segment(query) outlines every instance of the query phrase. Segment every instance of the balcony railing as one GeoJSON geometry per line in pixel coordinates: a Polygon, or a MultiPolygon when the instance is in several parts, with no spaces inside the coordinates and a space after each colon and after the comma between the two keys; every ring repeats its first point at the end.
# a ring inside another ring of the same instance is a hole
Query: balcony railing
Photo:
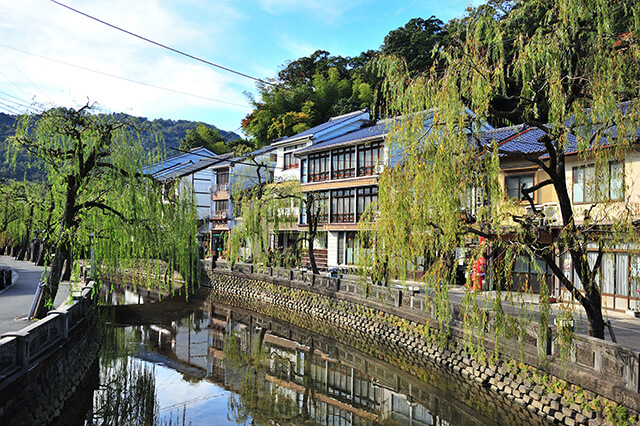
{"type": "Polygon", "coordinates": [[[228,210],[221,210],[217,211],[213,211],[211,217],[211,219],[219,219],[217,220],[223,219],[227,219],[229,215],[228,210]]]}
{"type": "Polygon", "coordinates": [[[345,213],[337,214],[337,213],[331,215],[331,223],[353,223],[354,221],[354,213],[345,213]]]}
{"type": "Polygon", "coordinates": [[[214,193],[222,191],[228,191],[229,187],[229,185],[228,183],[225,183],[221,184],[213,184],[212,187],[212,192],[214,193]]]}

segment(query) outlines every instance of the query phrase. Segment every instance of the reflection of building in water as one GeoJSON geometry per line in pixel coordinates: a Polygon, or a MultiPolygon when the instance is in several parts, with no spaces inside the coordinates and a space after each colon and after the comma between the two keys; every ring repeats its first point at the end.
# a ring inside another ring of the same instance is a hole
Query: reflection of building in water
{"type": "Polygon", "coordinates": [[[402,424],[415,425],[448,425],[444,418],[455,423],[475,425],[490,424],[489,420],[476,413],[468,414],[464,404],[439,394],[434,395],[431,387],[383,362],[332,341],[300,330],[285,332],[287,324],[219,307],[210,307],[208,311],[199,311],[172,323],[170,327],[146,327],[148,341],[156,345],[166,365],[192,377],[200,377],[237,392],[244,378],[243,371],[231,369],[225,361],[225,346],[231,333],[235,336],[239,350],[250,355],[259,347],[268,361],[259,381],[262,388],[259,392],[272,392],[287,398],[302,412],[306,400],[312,401],[306,405],[310,418],[321,424],[367,424],[388,419],[402,424]],[[265,328],[276,329],[287,337],[277,335],[265,328]]]}
{"type": "Polygon", "coordinates": [[[411,398],[381,384],[380,380],[316,350],[310,356],[310,347],[283,338],[267,334],[265,338],[265,348],[271,359],[270,368],[267,379],[280,387],[289,391],[289,397],[297,401],[299,406],[303,403],[304,387],[304,362],[309,361],[311,381],[316,392],[316,404],[311,406],[311,417],[322,424],[353,424],[389,418],[410,425],[419,425],[448,424],[434,416],[424,407],[411,398]]]}

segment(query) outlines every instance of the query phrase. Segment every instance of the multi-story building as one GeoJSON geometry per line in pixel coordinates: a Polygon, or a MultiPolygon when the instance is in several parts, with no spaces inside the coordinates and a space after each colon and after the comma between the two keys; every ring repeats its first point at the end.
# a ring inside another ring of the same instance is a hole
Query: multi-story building
{"type": "MultiPolygon", "coordinates": [[[[571,199],[571,205],[576,225],[583,225],[586,218],[605,235],[623,209],[631,213],[632,223],[640,220],[640,188],[636,184],[640,177],[640,154],[635,150],[628,151],[624,159],[610,158],[598,167],[591,153],[579,151],[574,137],[569,134],[565,149],[565,180],[571,199]]],[[[493,140],[497,141],[501,157],[501,180],[504,186],[506,195],[520,202],[524,214],[532,214],[531,203],[523,199],[521,187],[534,187],[550,178],[544,170],[531,159],[548,163],[548,154],[542,142],[542,130],[521,125],[486,132],[484,137],[487,142],[493,140]]],[[[623,311],[637,309],[640,305],[640,244],[629,242],[614,243],[617,237],[612,234],[600,264],[598,274],[604,308],[623,311]]],[[[563,225],[556,193],[551,186],[545,186],[531,193],[536,210],[544,212],[543,223],[540,223],[540,241],[552,245],[563,225]]],[[[541,280],[545,280],[554,295],[559,295],[564,291],[559,279],[555,277],[542,259],[530,259],[523,256],[514,263],[515,285],[526,280],[536,292],[541,280]]],[[[579,278],[573,269],[568,252],[557,256],[556,263],[580,290],[581,286],[579,278]]],[[[595,242],[590,246],[587,256],[593,266],[600,250],[595,242]]]]}
{"type": "Polygon", "coordinates": [[[209,228],[211,233],[210,250],[219,254],[223,252],[225,239],[228,233],[241,219],[237,217],[234,205],[234,197],[240,194],[247,189],[273,181],[275,164],[274,147],[268,146],[244,155],[219,161],[211,167],[212,173],[210,183],[210,221],[209,228]]]}
{"type": "Polygon", "coordinates": [[[163,185],[163,195],[167,200],[176,198],[193,191],[197,209],[199,223],[199,231],[202,236],[208,233],[208,227],[203,225],[210,219],[210,188],[213,172],[213,167],[230,156],[228,155],[218,155],[203,147],[199,147],[172,157],[149,167],[145,170],[163,185]]]}
{"type": "MultiPolygon", "coordinates": [[[[303,191],[314,193],[315,203],[320,204],[319,230],[326,245],[317,249],[316,258],[325,259],[328,267],[351,265],[355,263],[356,236],[358,229],[358,223],[369,206],[377,201],[378,192],[377,177],[388,157],[388,151],[385,147],[384,139],[389,129],[386,120],[367,125],[338,137],[303,148],[296,153],[300,163],[300,179],[303,191]]],[[[306,214],[301,213],[299,229],[303,231],[307,229],[306,214]]],[[[304,207],[316,211],[317,205],[304,207]]]]}
{"type": "MultiPolygon", "coordinates": [[[[370,115],[367,109],[333,117],[326,122],[290,137],[286,137],[275,140],[270,146],[274,149],[276,160],[274,175],[274,182],[282,182],[292,180],[301,180],[301,176],[308,174],[306,163],[301,163],[296,153],[303,149],[321,144],[327,141],[356,130],[370,123],[370,115]]],[[[297,244],[299,232],[305,231],[294,224],[292,225],[281,225],[278,235],[274,235],[272,246],[284,249],[297,244]]],[[[318,248],[317,253],[317,261],[322,266],[326,266],[326,247],[327,241],[325,232],[321,234],[316,244],[318,248]]],[[[292,204],[293,215],[297,215],[300,207],[292,204]]]]}

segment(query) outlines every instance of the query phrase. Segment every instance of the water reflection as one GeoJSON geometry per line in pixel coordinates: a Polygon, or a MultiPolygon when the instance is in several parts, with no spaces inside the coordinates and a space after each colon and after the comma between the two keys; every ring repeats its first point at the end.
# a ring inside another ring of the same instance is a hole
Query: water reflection
{"type": "Polygon", "coordinates": [[[135,303],[113,308],[110,326],[106,328],[102,358],[101,385],[94,399],[94,424],[313,424],[336,425],[397,424],[408,425],[445,425],[538,424],[543,422],[522,407],[510,407],[509,402],[478,385],[442,371],[428,371],[429,384],[407,372],[342,343],[277,319],[207,301],[207,294],[192,295],[186,303],[180,296],[153,303],[153,297],[137,297],[132,290],[121,296],[110,296],[112,301],[135,303]]]}

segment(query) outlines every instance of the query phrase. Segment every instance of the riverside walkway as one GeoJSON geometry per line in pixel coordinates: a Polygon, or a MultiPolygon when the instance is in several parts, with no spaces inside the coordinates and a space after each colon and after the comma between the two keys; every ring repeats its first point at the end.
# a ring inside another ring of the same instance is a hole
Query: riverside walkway
{"type": "MultiPolygon", "coordinates": [[[[38,284],[43,277],[44,267],[34,265],[31,261],[17,261],[13,257],[1,255],[0,258],[0,269],[4,269],[9,268],[13,270],[14,276],[12,285],[6,289],[0,291],[0,335],[9,332],[17,331],[29,325],[30,323],[27,318],[32,305],[38,284]]],[[[54,306],[58,307],[65,302],[69,295],[69,284],[66,282],[62,282],[54,302],[54,306]]]]}
{"type": "MultiPolygon", "coordinates": [[[[0,268],[11,268],[18,276],[13,285],[7,289],[0,291],[0,334],[19,330],[28,325],[27,317],[33,301],[38,284],[45,269],[27,261],[17,261],[11,256],[0,256],[0,268]]],[[[636,318],[620,312],[604,310],[605,320],[610,320],[617,343],[636,352],[640,352],[640,318],[636,318]]],[[[69,283],[62,282],[54,303],[55,308],[59,306],[69,297],[69,283]]],[[[576,332],[587,335],[586,315],[579,315],[576,324],[576,332]]],[[[464,295],[465,290],[461,288],[455,288],[450,291],[450,301],[460,303],[464,295]]],[[[536,295],[531,295],[527,301],[531,308],[532,312],[536,313],[538,304],[536,295]]],[[[481,292],[482,297],[490,300],[493,292],[481,292]]],[[[605,329],[605,340],[611,341],[611,335],[608,329],[605,329]]],[[[551,317],[555,316],[557,310],[552,308],[551,317]]],[[[576,307],[578,311],[582,308],[576,307]]]]}

